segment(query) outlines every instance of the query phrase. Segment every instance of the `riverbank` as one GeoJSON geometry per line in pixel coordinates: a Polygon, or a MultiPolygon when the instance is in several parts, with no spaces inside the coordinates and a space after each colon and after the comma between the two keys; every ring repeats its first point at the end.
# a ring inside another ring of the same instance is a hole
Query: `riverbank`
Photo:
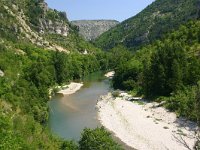
{"type": "Polygon", "coordinates": [[[135,102],[126,101],[124,96],[115,98],[109,92],[109,94],[101,97],[97,104],[98,112],[98,118],[102,125],[114,133],[116,137],[120,139],[129,146],[133,148],[139,149],[158,150],[164,150],[168,149],[173,150],[187,150],[183,143],[185,140],[191,149],[194,146],[195,140],[193,131],[197,125],[194,123],[177,117],[175,113],[169,112],[164,108],[159,106],[161,105],[155,102],[151,103],[148,103],[140,100],[135,102]]]}
{"type": "MultiPolygon", "coordinates": [[[[62,90],[60,90],[56,93],[59,94],[66,95],[70,95],[78,91],[79,89],[80,91],[80,89],[83,85],[83,83],[78,83],[72,82],[68,85],[66,85],[58,88],[62,88],[62,90]]],[[[109,71],[111,72],[106,73],[104,76],[108,78],[112,78],[114,76],[115,72],[113,71],[109,71]]]]}
{"type": "Polygon", "coordinates": [[[68,95],[70,95],[78,91],[79,89],[80,91],[80,89],[83,85],[83,83],[79,83],[71,82],[70,84],[62,87],[63,89],[57,92],[57,94],[68,95]]]}
{"type": "Polygon", "coordinates": [[[101,125],[98,120],[97,117],[97,110],[95,109],[96,103],[100,95],[104,95],[108,93],[110,88],[110,82],[102,76],[104,76],[105,75],[101,72],[97,72],[92,74],[91,74],[84,78],[82,81],[84,85],[80,90],[73,94],[68,95],[64,96],[60,96],[59,94],[52,98],[49,102],[50,117],[49,118],[49,124],[51,131],[63,139],[79,141],[83,130],[85,127],[93,129],[101,125]]]}

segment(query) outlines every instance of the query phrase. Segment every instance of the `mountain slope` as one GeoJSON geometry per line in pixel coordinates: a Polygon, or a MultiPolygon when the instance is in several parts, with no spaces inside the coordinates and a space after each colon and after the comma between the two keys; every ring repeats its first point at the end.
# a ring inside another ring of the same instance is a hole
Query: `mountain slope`
{"type": "Polygon", "coordinates": [[[199,103],[198,93],[200,81],[200,40],[200,27],[200,20],[196,21],[191,21],[185,24],[180,26],[178,30],[173,31],[173,32],[166,35],[162,40],[158,40],[152,44],[145,46],[141,49],[137,51],[132,59],[122,64],[117,67],[115,76],[113,80],[113,86],[118,89],[131,90],[135,93],[142,95],[149,99],[153,99],[157,98],[158,101],[166,101],[165,105],[172,111],[176,111],[178,115],[183,116],[196,121],[200,118],[199,111],[199,107],[198,110],[196,104],[199,103]]]}
{"type": "Polygon", "coordinates": [[[119,22],[114,20],[75,20],[77,21],[72,21],[71,23],[79,27],[79,31],[80,35],[81,35],[87,40],[93,40],[100,36],[103,33],[114,27],[118,24],[119,24],[119,22]]]}
{"type": "Polygon", "coordinates": [[[93,47],[95,49],[92,45],[84,41],[78,34],[77,27],[73,26],[68,20],[65,13],[61,12],[48,8],[47,4],[42,0],[18,0],[14,1],[8,0],[1,0],[0,7],[1,7],[0,14],[0,32],[1,36],[0,38],[6,40],[14,42],[14,43],[19,42],[26,42],[31,43],[40,47],[51,50],[56,50],[68,52],[84,52],[86,48],[88,51],[92,51],[93,47]]]}
{"type": "Polygon", "coordinates": [[[195,19],[199,17],[199,9],[200,5],[199,0],[157,0],[154,2],[137,15],[129,19],[124,21],[118,25],[114,28],[108,31],[103,34],[96,40],[95,45],[100,47],[104,49],[109,49],[114,47],[120,43],[128,48],[135,48],[149,43],[161,37],[166,33],[176,28],[183,23],[191,19],[195,19]]]}
{"type": "Polygon", "coordinates": [[[85,75],[97,71],[101,68],[100,64],[96,55],[103,55],[100,50],[96,48],[81,38],[78,33],[76,27],[70,24],[67,19],[65,13],[50,9],[43,0],[0,0],[0,86],[0,149],[6,150],[15,149],[15,150],[22,149],[30,150],[31,149],[47,149],[51,150],[64,149],[77,150],[78,146],[74,142],[66,141],[53,136],[48,127],[48,119],[49,115],[48,104],[50,94],[49,89],[76,79],[80,79],[85,75]]]}

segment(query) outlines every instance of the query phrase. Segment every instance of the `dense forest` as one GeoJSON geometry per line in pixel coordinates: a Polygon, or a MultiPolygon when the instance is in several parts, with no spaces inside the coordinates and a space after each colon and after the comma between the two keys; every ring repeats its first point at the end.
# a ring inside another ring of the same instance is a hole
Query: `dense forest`
{"type": "Polygon", "coordinates": [[[193,21],[181,26],[178,30],[171,33],[165,36],[164,40],[159,40],[150,45],[144,47],[139,51],[135,52],[134,56],[127,62],[120,64],[116,68],[116,74],[113,80],[113,87],[127,90],[131,90],[133,94],[140,95],[144,95],[146,98],[159,101],[166,101],[165,106],[171,110],[176,111],[178,115],[186,117],[192,120],[199,120],[199,113],[196,112],[200,110],[199,105],[199,98],[200,64],[199,53],[200,21],[193,21]]]}
{"type": "MultiPolygon", "coordinates": [[[[13,146],[17,149],[35,149],[39,148],[46,149],[58,149],[63,143],[61,140],[57,139],[50,134],[47,128],[48,114],[48,110],[47,103],[49,99],[49,88],[57,84],[61,85],[75,79],[81,79],[83,76],[100,69],[100,65],[96,55],[82,55],[77,53],[69,54],[62,53],[60,52],[46,51],[30,44],[19,44],[14,46],[19,50],[17,51],[5,47],[4,44],[0,44],[0,69],[5,73],[5,77],[0,77],[0,81],[1,85],[0,90],[0,105],[1,109],[0,118],[1,133],[0,138],[0,149],[11,149],[13,146]]],[[[65,147],[68,147],[64,141],[65,147]]]]}
{"type": "Polygon", "coordinates": [[[100,148],[107,146],[110,149],[122,149],[112,139],[110,134],[104,128],[98,128],[93,130],[87,129],[84,130],[79,144],[73,141],[66,141],[54,136],[49,130],[48,125],[49,109],[48,111],[49,89],[58,85],[65,84],[76,79],[81,79],[86,75],[99,70],[107,70],[112,63],[110,58],[114,55],[104,53],[100,49],[96,48],[91,44],[85,41],[79,36],[77,27],[70,24],[67,19],[65,13],[50,9],[45,8],[45,4],[43,0],[22,0],[10,1],[0,0],[0,60],[0,70],[1,74],[0,79],[0,149],[6,150],[15,149],[63,149],[73,150],[90,148],[94,141],[90,137],[97,136],[100,142],[94,145],[100,148]],[[52,22],[50,29],[46,27],[44,33],[40,33],[41,27],[41,22],[52,22]],[[57,34],[52,28],[58,28],[66,30],[67,35],[57,34]],[[59,24],[56,22],[63,22],[58,26],[53,26],[59,24]],[[61,49],[56,50],[56,46],[61,49]],[[87,54],[82,54],[85,50],[87,54]]]}
{"type": "Polygon", "coordinates": [[[199,4],[197,0],[179,0],[175,1],[169,0],[157,0],[136,16],[125,21],[104,34],[92,44],[85,41],[78,34],[78,28],[70,23],[67,19],[65,13],[50,9],[46,10],[40,5],[45,3],[43,0],[17,0],[14,2],[10,0],[0,0],[0,45],[0,73],[3,72],[0,78],[0,149],[43,149],[82,150],[105,149],[114,150],[123,149],[111,137],[110,133],[103,128],[87,129],[83,131],[79,142],[70,141],[66,141],[52,135],[49,130],[47,124],[49,112],[48,108],[49,94],[49,89],[57,85],[61,85],[77,79],[81,79],[85,76],[89,74],[100,70],[105,71],[114,69],[116,73],[112,81],[114,88],[130,91],[131,95],[138,95],[152,101],[164,102],[164,106],[170,110],[176,112],[178,116],[182,116],[199,123],[200,117],[200,30],[200,21],[196,20],[199,16],[198,8],[199,4]],[[46,27],[44,33],[40,33],[41,27],[41,19],[46,22],[51,21],[56,24],[55,22],[62,22],[61,28],[67,28],[67,37],[52,31],[50,33],[46,27]],[[105,52],[95,46],[105,49],[110,51],[105,52]],[[129,51],[133,49],[138,51],[129,51]],[[60,50],[56,49],[58,46],[60,50]]]}
{"type": "Polygon", "coordinates": [[[116,66],[115,71],[116,73],[113,79],[113,84],[114,88],[119,89],[130,91],[131,94],[139,96],[143,96],[144,98],[152,101],[163,102],[164,106],[171,111],[176,112],[177,116],[185,117],[191,120],[196,121],[199,125],[200,123],[200,58],[199,60],[200,54],[200,21],[191,21],[183,25],[181,25],[178,30],[168,34],[162,39],[156,41],[152,44],[145,46],[138,51],[135,52],[133,57],[131,57],[128,61],[124,61],[116,66]]]}

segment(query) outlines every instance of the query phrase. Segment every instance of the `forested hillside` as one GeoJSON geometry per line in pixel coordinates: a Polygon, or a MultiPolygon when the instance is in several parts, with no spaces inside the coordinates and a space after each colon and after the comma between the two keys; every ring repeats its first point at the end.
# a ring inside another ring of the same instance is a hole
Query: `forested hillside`
{"type": "MultiPolygon", "coordinates": [[[[80,79],[84,76],[95,71],[107,69],[109,65],[109,63],[106,58],[107,55],[97,48],[85,41],[78,35],[77,28],[69,23],[65,13],[50,9],[43,0],[18,0],[14,1],[8,0],[0,0],[0,87],[0,149],[7,150],[16,149],[65,149],[76,150],[82,146],[70,141],[65,141],[54,136],[50,132],[47,125],[49,110],[48,111],[49,89],[57,85],[61,85],[76,79],[80,79]]],[[[117,145],[114,147],[119,147],[112,139],[109,133],[102,128],[95,134],[99,136],[99,141],[105,137],[111,140],[106,145],[110,146],[117,145]]],[[[90,139],[85,138],[81,140],[90,143],[90,139]]],[[[105,141],[98,144],[100,146],[105,143],[105,141]]],[[[95,131],[87,134],[90,135],[95,131]]]]}
{"type": "Polygon", "coordinates": [[[200,4],[198,0],[157,0],[151,4],[140,13],[133,17],[124,21],[118,25],[114,28],[108,31],[103,34],[95,41],[95,45],[102,48],[106,50],[110,49],[120,44],[130,49],[134,49],[152,42],[153,41],[160,38],[165,34],[173,30],[178,28],[181,24],[185,23],[191,19],[197,19],[199,16],[199,8],[200,4]]]}
{"type": "Polygon", "coordinates": [[[56,51],[55,50],[68,52],[80,52],[82,53],[86,51],[90,53],[95,50],[94,46],[83,40],[78,34],[78,28],[70,23],[66,17],[65,12],[61,12],[48,8],[47,4],[42,0],[18,0],[14,1],[8,0],[1,0],[0,7],[1,5],[0,16],[0,28],[1,38],[4,42],[6,40],[14,42],[12,43],[26,42],[31,43],[38,46],[38,47],[47,49],[56,51]]]}
{"type": "MultiPolygon", "coordinates": [[[[114,88],[126,90],[136,96],[142,96],[146,99],[153,101],[162,102],[162,105],[171,111],[175,112],[180,117],[184,117],[190,120],[196,121],[199,125],[200,119],[200,51],[200,21],[191,21],[183,25],[181,25],[178,30],[166,35],[164,39],[155,41],[154,43],[144,47],[135,53],[133,57],[127,61],[125,61],[117,66],[115,70],[116,73],[113,79],[113,84],[114,88]]],[[[199,136],[197,139],[197,145],[200,145],[199,136]]],[[[197,146],[196,149],[199,150],[200,146],[197,146]]]]}
{"type": "MultiPolygon", "coordinates": [[[[75,143],[61,140],[52,136],[47,127],[48,115],[49,88],[59,84],[66,83],[74,79],[80,79],[85,75],[98,70],[101,68],[97,55],[84,55],[76,53],[71,54],[67,54],[63,52],[55,52],[42,49],[30,44],[22,44],[17,46],[20,51],[16,51],[11,48],[7,48],[2,44],[0,44],[0,70],[4,71],[4,76],[0,78],[0,132],[1,130],[0,139],[0,149],[39,149],[78,149],[78,147],[75,143]]],[[[108,133],[104,134],[99,132],[99,139],[107,137],[112,141],[108,133]]],[[[90,140],[87,141],[89,144],[90,140]]]]}
{"type": "Polygon", "coordinates": [[[199,97],[200,65],[200,61],[199,57],[200,51],[200,27],[200,21],[191,21],[185,25],[181,25],[180,29],[167,35],[163,40],[159,40],[150,45],[147,46],[136,52],[133,58],[127,62],[119,65],[116,70],[116,75],[113,80],[114,87],[126,90],[132,90],[132,92],[138,95],[143,95],[149,99],[156,99],[160,101],[166,101],[165,106],[171,110],[176,111],[178,115],[186,117],[192,120],[199,120],[199,113],[196,112],[200,110],[199,105],[199,97]]]}
{"type": "Polygon", "coordinates": [[[112,140],[110,133],[103,128],[89,129],[85,129],[82,134],[79,142],[69,141],[65,141],[51,134],[47,124],[49,112],[48,108],[49,94],[50,89],[58,85],[62,85],[74,80],[80,80],[86,75],[101,70],[105,71],[111,69],[115,69],[115,75],[112,82],[115,89],[120,89],[129,91],[134,95],[138,95],[153,101],[163,102],[162,104],[171,111],[176,112],[178,116],[182,116],[199,123],[200,117],[200,41],[199,0],[157,0],[136,16],[125,21],[115,27],[98,38],[95,42],[96,47],[79,36],[77,27],[71,24],[68,20],[65,13],[48,8],[47,4],[42,0],[0,0],[0,107],[0,149],[6,150],[15,149],[34,149],[89,150],[100,149],[117,150],[123,149],[116,142],[112,140]],[[103,52],[100,48],[107,50],[109,52],[103,52]],[[129,51],[135,49],[139,51],[129,51]]]}

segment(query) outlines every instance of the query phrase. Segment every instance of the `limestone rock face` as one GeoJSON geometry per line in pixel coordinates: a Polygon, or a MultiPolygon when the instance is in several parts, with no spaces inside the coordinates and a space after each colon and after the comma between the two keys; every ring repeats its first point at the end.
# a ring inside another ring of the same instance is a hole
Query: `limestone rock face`
{"type": "Polygon", "coordinates": [[[79,33],[87,40],[93,40],[100,36],[103,33],[107,31],[113,27],[115,27],[118,23],[119,25],[119,22],[115,20],[78,20],[76,21],[72,21],[71,23],[79,27],[79,33]]]}
{"type": "Polygon", "coordinates": [[[63,36],[67,36],[68,34],[69,28],[67,16],[65,12],[57,12],[54,10],[49,8],[47,3],[43,1],[44,2],[39,3],[40,9],[41,7],[44,13],[43,17],[40,19],[39,20],[39,25],[40,33],[45,33],[58,34],[63,36]],[[54,17],[49,18],[48,14],[50,14],[54,16],[54,17]],[[61,14],[63,18],[61,20],[61,16],[60,16],[61,14]]]}
{"type": "MultiPolygon", "coordinates": [[[[48,7],[46,3],[40,3],[40,5],[39,5],[42,9],[44,13],[35,16],[36,25],[35,23],[33,26],[31,19],[27,14],[27,10],[24,8],[25,9],[20,9],[19,5],[12,4],[10,8],[10,5],[3,5],[2,9],[4,10],[0,12],[0,18],[2,18],[7,21],[1,23],[8,27],[7,30],[3,29],[4,32],[6,33],[10,32],[14,33],[16,38],[20,40],[26,40],[41,47],[45,47],[46,49],[62,51],[69,52],[68,50],[60,45],[58,45],[52,41],[47,38],[50,34],[58,34],[63,36],[67,36],[70,30],[69,23],[67,19],[64,15],[61,15],[64,13],[48,8],[48,7]],[[4,12],[8,13],[6,14],[8,15],[4,15],[4,12]],[[53,17],[50,16],[53,15],[53,17]],[[8,23],[11,22],[10,24],[8,23]]],[[[3,74],[1,71],[0,73],[1,77],[3,74]]]]}
{"type": "Polygon", "coordinates": [[[65,36],[67,36],[69,31],[69,26],[65,23],[67,22],[62,21],[58,22],[59,21],[54,21],[46,19],[42,19],[38,20],[40,21],[40,33],[44,33],[46,32],[54,34],[59,34],[65,36]]]}

